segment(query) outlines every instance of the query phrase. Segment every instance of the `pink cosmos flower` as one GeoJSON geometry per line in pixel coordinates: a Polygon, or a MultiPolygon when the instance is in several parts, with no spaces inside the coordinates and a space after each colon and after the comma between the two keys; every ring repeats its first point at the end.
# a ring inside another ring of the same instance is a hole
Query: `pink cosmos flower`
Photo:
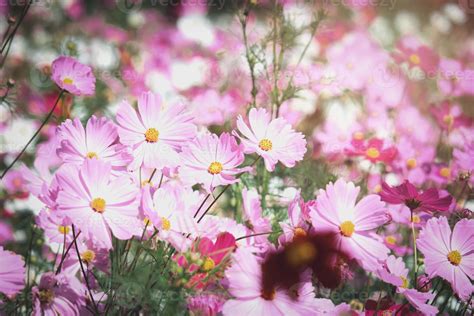
{"type": "Polygon", "coordinates": [[[326,186],[326,190],[320,190],[316,200],[315,205],[311,207],[311,217],[314,228],[317,232],[334,234],[335,244],[339,251],[346,253],[352,258],[355,258],[361,266],[370,271],[374,271],[380,266],[379,262],[385,260],[387,257],[389,250],[383,243],[372,235],[377,228],[387,222],[388,218],[384,203],[380,199],[378,195],[371,194],[366,196],[356,203],[356,200],[361,187],[355,187],[352,182],[347,183],[342,179],[338,179],[335,183],[331,183],[326,186]]]}
{"type": "Polygon", "coordinates": [[[440,62],[439,69],[440,75],[438,79],[438,85],[439,89],[444,95],[449,96],[460,96],[466,94],[474,94],[474,85],[472,85],[472,81],[474,78],[474,69],[465,69],[463,65],[457,60],[452,59],[442,58],[440,62]]]}
{"type": "Polygon", "coordinates": [[[192,315],[207,316],[216,316],[222,309],[225,299],[217,295],[211,294],[200,294],[200,295],[189,297],[187,300],[187,307],[192,315]]]}
{"type": "Polygon", "coordinates": [[[461,178],[470,176],[470,182],[474,185],[474,176],[471,175],[474,173],[474,142],[466,144],[465,148],[455,148],[453,152],[453,156],[454,168],[457,172],[458,176],[461,178]]]}
{"type": "Polygon", "coordinates": [[[406,268],[402,258],[397,258],[394,256],[389,256],[386,261],[385,266],[377,271],[378,276],[385,282],[393,285],[397,287],[397,292],[405,296],[412,306],[426,315],[437,315],[438,311],[436,307],[430,305],[426,301],[433,299],[435,295],[432,293],[423,293],[413,289],[407,288],[409,287],[408,274],[408,269],[406,268]]]}
{"type": "Polygon", "coordinates": [[[12,194],[10,195],[15,195],[20,198],[25,196],[25,192],[27,197],[28,193],[26,193],[26,184],[27,182],[24,176],[20,170],[12,170],[8,173],[7,173],[2,181],[3,184],[7,193],[12,194]]]}
{"type": "Polygon", "coordinates": [[[310,201],[306,203],[298,192],[295,197],[290,203],[288,207],[288,213],[289,223],[279,223],[283,231],[282,235],[280,235],[279,240],[280,244],[292,241],[296,237],[306,236],[310,232],[311,228],[310,210],[314,205],[315,201],[310,201]]]}
{"type": "Polygon", "coordinates": [[[345,149],[346,153],[350,156],[361,156],[373,163],[380,162],[387,163],[391,163],[397,154],[397,150],[395,146],[388,145],[384,140],[376,138],[372,138],[368,140],[360,139],[353,139],[351,142],[351,146],[345,149]]]}
{"type": "Polygon", "coordinates": [[[118,131],[121,143],[131,147],[133,151],[134,160],[129,167],[130,170],[135,170],[142,166],[149,168],[153,168],[162,169],[166,167],[175,167],[179,165],[180,158],[178,152],[184,143],[194,137],[196,133],[196,127],[191,123],[192,119],[191,115],[185,111],[184,105],[171,105],[165,108],[161,102],[160,97],[150,92],[146,92],[141,94],[138,100],[138,114],[127,101],[123,101],[116,117],[119,126],[118,131]]]}
{"type": "Polygon", "coordinates": [[[431,112],[432,112],[440,127],[445,130],[450,131],[455,128],[462,126],[468,126],[470,122],[468,118],[464,116],[462,109],[459,104],[453,104],[449,101],[443,101],[440,105],[433,108],[431,112]]]}
{"type": "MultiPolygon", "coordinates": [[[[262,210],[260,198],[258,193],[255,188],[249,189],[244,188],[242,191],[243,206],[244,210],[243,215],[243,219],[247,227],[247,236],[255,234],[267,233],[272,231],[271,224],[270,220],[266,217],[262,217],[262,210]]],[[[268,235],[264,234],[265,235],[254,236],[255,243],[260,249],[260,245],[263,251],[269,246],[268,235]]]]}
{"type": "Polygon", "coordinates": [[[79,307],[85,305],[85,300],[84,296],[80,294],[84,290],[84,286],[73,276],[62,274],[56,275],[51,272],[42,274],[39,285],[33,288],[32,291],[34,298],[34,306],[33,315],[38,316],[43,315],[47,316],[64,315],[79,315],[79,307]]]}
{"type": "Polygon", "coordinates": [[[81,95],[93,95],[95,91],[95,84],[96,80],[91,68],[88,66],[82,64],[73,58],[65,56],[61,56],[52,62],[52,79],[60,88],[78,96],[81,95]]]}
{"type": "Polygon", "coordinates": [[[435,157],[435,147],[430,144],[420,144],[414,143],[412,139],[406,136],[401,136],[398,142],[397,147],[398,154],[393,165],[399,173],[402,176],[412,183],[418,185],[422,185],[426,180],[428,176],[425,167],[431,164],[435,157]]]}
{"type": "Polygon", "coordinates": [[[138,191],[126,174],[115,178],[111,176],[111,164],[95,159],[87,159],[80,168],[72,165],[64,166],[57,175],[59,185],[62,189],[58,195],[57,201],[59,214],[68,217],[82,232],[83,236],[89,239],[95,239],[106,248],[112,248],[111,232],[119,239],[128,239],[135,235],[139,235],[141,226],[138,217],[138,208],[139,204],[138,191]]]}
{"type": "Polygon", "coordinates": [[[390,187],[386,182],[382,183],[382,191],[379,193],[383,201],[392,204],[404,204],[412,211],[416,210],[428,212],[435,211],[448,211],[452,198],[450,195],[444,197],[440,197],[438,190],[434,188],[427,189],[423,193],[419,193],[415,186],[406,179],[403,184],[395,187],[390,187]]]}
{"type": "Polygon", "coordinates": [[[201,238],[195,243],[194,247],[196,248],[195,251],[199,253],[204,259],[204,270],[208,271],[212,269],[217,266],[233,252],[236,246],[235,237],[229,233],[225,232],[219,234],[215,242],[206,237],[201,238]]]}
{"type": "Polygon", "coordinates": [[[57,153],[65,163],[71,163],[81,165],[87,159],[98,159],[110,163],[113,171],[125,171],[127,166],[133,159],[126,147],[118,143],[117,127],[110,121],[104,117],[100,118],[93,116],[88,120],[85,130],[79,119],[69,120],[65,122],[58,128],[58,132],[60,143],[57,153]]]}
{"type": "Polygon", "coordinates": [[[439,62],[439,56],[429,47],[419,42],[419,40],[412,36],[406,36],[400,40],[397,44],[397,49],[398,51],[394,54],[394,58],[396,62],[400,63],[405,61],[409,63],[410,67],[414,67],[418,66],[426,73],[431,76],[435,74],[437,70],[439,62]]]}
{"type": "Polygon", "coordinates": [[[312,284],[310,283],[295,287],[294,297],[290,296],[286,290],[280,288],[264,291],[262,285],[262,269],[258,258],[245,248],[238,248],[234,254],[232,266],[226,270],[226,276],[229,282],[229,292],[234,298],[227,301],[222,308],[223,315],[246,315],[250,316],[271,315],[279,316],[288,315],[292,316],[303,315],[311,315],[314,310],[315,299],[312,284]]]}
{"type": "Polygon", "coordinates": [[[237,143],[236,139],[227,133],[223,133],[219,137],[214,134],[205,134],[198,137],[184,148],[181,156],[182,160],[182,165],[180,169],[180,174],[184,182],[192,185],[200,182],[209,193],[217,186],[235,183],[239,181],[236,177],[237,174],[247,171],[247,168],[237,168],[244,162],[244,154],[241,147],[237,143]]]}
{"type": "Polygon", "coordinates": [[[0,221],[0,245],[2,245],[9,241],[13,240],[13,230],[11,226],[7,223],[2,221],[0,221]]]}
{"type": "Polygon", "coordinates": [[[52,242],[62,244],[65,242],[70,243],[73,238],[71,228],[71,223],[70,219],[63,216],[59,216],[56,212],[52,212],[45,208],[39,214],[36,218],[36,224],[43,230],[46,237],[49,242],[52,242]]]}
{"type": "Polygon", "coordinates": [[[22,257],[10,251],[5,250],[1,245],[0,248],[0,292],[8,296],[14,295],[19,292],[24,288],[25,284],[25,271],[24,262],[22,257]]]}
{"type": "Polygon", "coordinates": [[[420,233],[417,243],[418,247],[425,257],[425,270],[427,275],[431,278],[439,276],[451,283],[452,288],[462,300],[468,300],[470,296],[474,291],[474,287],[471,281],[474,277],[474,220],[463,219],[456,224],[452,231],[445,216],[439,218],[433,218],[428,221],[425,227],[420,233]]]}
{"type": "Polygon", "coordinates": [[[244,137],[237,136],[241,139],[245,153],[256,153],[264,159],[267,170],[273,171],[278,160],[287,167],[294,167],[297,161],[302,160],[306,150],[306,141],[301,133],[297,132],[282,118],[271,120],[270,114],[263,108],[252,108],[249,113],[249,125],[246,124],[240,115],[237,120],[237,126],[239,131],[244,137]]]}

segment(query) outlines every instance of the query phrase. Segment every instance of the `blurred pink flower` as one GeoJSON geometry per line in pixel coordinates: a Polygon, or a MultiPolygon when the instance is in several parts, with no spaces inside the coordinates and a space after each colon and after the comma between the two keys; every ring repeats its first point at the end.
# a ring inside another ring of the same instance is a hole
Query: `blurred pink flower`
{"type": "Polygon", "coordinates": [[[116,238],[124,240],[140,234],[141,226],[138,217],[138,208],[139,204],[138,191],[127,174],[116,178],[111,175],[111,165],[96,159],[87,159],[80,168],[72,165],[64,166],[58,174],[58,183],[61,190],[58,195],[57,201],[58,205],[58,213],[69,218],[75,226],[79,228],[87,239],[95,239],[106,248],[112,248],[111,231],[116,238]]]}
{"type": "Polygon", "coordinates": [[[0,221],[0,245],[4,245],[7,242],[13,240],[13,230],[11,226],[6,222],[2,221],[0,221]]]}
{"type": "Polygon", "coordinates": [[[326,186],[326,190],[320,190],[317,196],[315,205],[311,209],[311,217],[313,226],[317,232],[333,234],[339,251],[346,253],[357,260],[361,266],[370,271],[375,271],[380,265],[380,261],[384,261],[388,257],[389,250],[383,243],[372,235],[378,227],[386,223],[388,219],[387,212],[385,208],[385,204],[381,201],[379,196],[372,194],[366,196],[356,203],[356,200],[361,187],[355,187],[351,181],[347,183],[342,179],[338,179],[335,183],[331,183],[326,186]]]}
{"type": "Polygon", "coordinates": [[[208,192],[212,192],[214,188],[221,185],[232,184],[239,181],[236,177],[237,174],[247,171],[249,168],[237,168],[244,162],[244,155],[241,146],[237,142],[235,138],[227,133],[223,133],[219,137],[214,134],[206,134],[199,136],[185,147],[181,155],[182,163],[180,170],[180,174],[184,182],[191,185],[201,183],[208,192]]]}
{"type": "Polygon", "coordinates": [[[81,95],[93,95],[95,91],[95,84],[96,80],[91,68],[88,66],[82,64],[72,57],[64,56],[60,56],[52,62],[52,79],[60,88],[78,96],[81,95]]]}
{"type": "Polygon", "coordinates": [[[24,288],[25,284],[25,272],[24,261],[22,257],[10,251],[5,250],[1,245],[0,248],[0,292],[8,296],[11,296],[19,292],[24,288]]]}
{"type": "Polygon", "coordinates": [[[436,211],[448,211],[452,198],[450,195],[444,197],[440,197],[439,192],[436,188],[431,188],[419,193],[415,186],[406,179],[403,184],[395,187],[390,187],[386,182],[382,183],[382,191],[379,193],[383,201],[392,204],[404,204],[412,211],[423,211],[427,212],[436,211]]]}
{"type": "Polygon", "coordinates": [[[397,44],[397,50],[394,54],[394,58],[397,63],[408,62],[410,67],[415,67],[417,66],[430,76],[435,75],[437,70],[440,58],[431,48],[427,46],[422,44],[418,39],[412,36],[404,36],[397,44]]]}
{"type": "Polygon", "coordinates": [[[389,145],[382,139],[372,138],[368,140],[360,139],[353,139],[350,146],[345,149],[345,152],[350,156],[361,156],[373,163],[382,162],[387,164],[392,162],[397,154],[397,150],[395,146],[389,145]]]}
{"type": "Polygon", "coordinates": [[[237,136],[241,139],[245,153],[256,153],[264,159],[266,167],[268,171],[273,171],[278,160],[287,167],[294,167],[297,161],[302,160],[306,150],[306,141],[303,134],[295,131],[284,119],[280,118],[272,120],[269,113],[263,108],[252,108],[249,113],[249,125],[246,124],[240,114],[237,120],[237,126],[239,131],[243,136],[237,136]]]}
{"type": "Polygon", "coordinates": [[[60,144],[57,150],[58,156],[60,156],[64,163],[70,163],[80,165],[87,159],[98,159],[102,161],[109,162],[114,172],[125,171],[127,165],[131,162],[133,158],[129,152],[127,147],[118,143],[117,127],[110,121],[104,117],[100,118],[93,116],[87,122],[86,128],[84,128],[80,120],[77,118],[73,120],[66,120],[58,129],[58,135],[60,140],[60,144]]]}
{"type": "Polygon", "coordinates": [[[138,100],[138,114],[128,102],[123,101],[116,117],[119,126],[118,131],[120,142],[132,148],[134,159],[128,169],[135,170],[142,166],[149,168],[153,168],[162,169],[166,167],[175,167],[179,165],[180,159],[178,152],[181,148],[184,142],[195,137],[196,133],[196,127],[191,123],[192,119],[191,115],[185,111],[184,105],[170,105],[165,108],[161,103],[160,96],[149,92],[141,94],[138,100]]]}
{"type": "Polygon", "coordinates": [[[24,174],[19,170],[11,170],[10,172],[6,174],[2,182],[7,192],[8,193],[12,195],[18,195],[17,198],[25,197],[25,192],[27,197],[28,194],[27,191],[27,185],[28,181],[24,178],[24,174]]]}
{"type": "Polygon", "coordinates": [[[68,218],[59,215],[55,212],[51,212],[49,209],[45,208],[39,214],[36,218],[36,223],[43,231],[48,241],[62,244],[66,242],[68,243],[72,241],[71,220],[68,218]]]}
{"type": "Polygon", "coordinates": [[[294,297],[289,295],[286,290],[280,288],[264,290],[262,286],[262,270],[261,265],[257,258],[251,252],[244,248],[238,248],[234,254],[231,267],[226,270],[226,276],[229,282],[229,292],[234,298],[226,301],[222,309],[223,315],[239,315],[256,316],[265,315],[284,316],[310,315],[314,312],[315,298],[312,284],[305,288],[304,284],[293,290],[294,297]]]}
{"type": "Polygon", "coordinates": [[[417,144],[409,136],[401,136],[396,146],[398,154],[393,164],[397,172],[400,176],[417,185],[422,185],[427,179],[429,175],[426,171],[426,166],[431,164],[434,159],[436,154],[433,146],[425,144],[417,144]]]}
{"type": "Polygon", "coordinates": [[[201,316],[216,316],[220,312],[225,301],[223,297],[217,295],[211,294],[199,294],[199,295],[188,297],[187,302],[187,307],[192,315],[201,316]]]}
{"type": "Polygon", "coordinates": [[[469,177],[471,183],[474,183],[474,175],[473,177],[474,169],[474,142],[468,143],[462,148],[455,148],[453,152],[453,161],[454,165],[453,169],[457,170],[457,175],[461,177],[469,177]]]}
{"type": "Polygon", "coordinates": [[[465,69],[461,62],[457,60],[453,59],[442,58],[440,62],[439,69],[440,75],[438,79],[438,88],[444,95],[449,96],[460,96],[466,94],[470,95],[474,94],[474,86],[472,82],[474,78],[474,69],[465,69]]]}
{"type": "MultiPolygon", "coordinates": [[[[247,235],[271,232],[272,231],[270,219],[262,216],[262,210],[260,198],[259,194],[255,188],[249,189],[245,188],[242,190],[243,210],[243,219],[245,223],[247,230],[247,235]]],[[[268,238],[268,234],[263,235],[255,236],[254,235],[255,245],[259,247],[263,250],[267,249],[269,245],[268,238]]]]}
{"type": "Polygon", "coordinates": [[[467,126],[470,124],[470,120],[464,115],[462,109],[459,104],[453,104],[449,101],[443,101],[439,106],[433,107],[431,111],[436,120],[441,128],[445,130],[450,131],[461,126],[467,126]]]}
{"type": "Polygon", "coordinates": [[[452,288],[462,300],[468,300],[474,291],[474,287],[471,281],[474,277],[474,220],[462,219],[455,225],[452,232],[446,217],[433,218],[428,221],[425,227],[420,233],[417,243],[418,247],[425,257],[425,270],[427,275],[431,278],[439,276],[451,283],[452,288]]]}

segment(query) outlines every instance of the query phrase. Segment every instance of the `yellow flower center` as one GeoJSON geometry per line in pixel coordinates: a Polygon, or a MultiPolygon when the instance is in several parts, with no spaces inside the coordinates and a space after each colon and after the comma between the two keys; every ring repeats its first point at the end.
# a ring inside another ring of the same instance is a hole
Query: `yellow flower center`
{"type": "Polygon", "coordinates": [[[444,168],[441,168],[439,172],[440,176],[444,177],[445,178],[449,178],[451,174],[451,172],[450,168],[446,167],[442,167],[444,168]]]}
{"type": "Polygon", "coordinates": [[[153,186],[153,182],[147,180],[143,180],[141,184],[142,187],[145,187],[147,185],[153,186]]]}
{"type": "Polygon", "coordinates": [[[409,286],[408,280],[404,277],[402,276],[400,277],[403,283],[402,283],[401,287],[404,288],[408,288],[408,284],[409,286]]]}
{"type": "Polygon", "coordinates": [[[106,201],[102,198],[96,198],[92,200],[90,204],[91,207],[95,212],[102,213],[105,211],[106,203],[106,201]]]}
{"type": "Polygon", "coordinates": [[[62,234],[68,234],[70,230],[69,226],[67,226],[59,225],[58,227],[58,231],[62,234]]]}
{"type": "Polygon", "coordinates": [[[162,224],[162,229],[166,231],[170,230],[171,226],[171,224],[169,220],[167,218],[163,217],[161,218],[162,224]]]}
{"type": "Polygon", "coordinates": [[[350,307],[354,310],[357,311],[362,312],[364,308],[364,304],[360,301],[356,299],[352,299],[349,303],[350,307]]]}
{"type": "Polygon", "coordinates": [[[375,159],[379,157],[380,155],[380,154],[379,150],[373,147],[371,147],[366,150],[366,156],[372,159],[375,159]]]}
{"type": "Polygon", "coordinates": [[[206,272],[211,270],[215,268],[215,263],[212,258],[208,257],[206,257],[203,263],[202,268],[206,272]]]}
{"type": "Polygon", "coordinates": [[[346,237],[351,237],[352,235],[355,230],[355,226],[353,222],[351,221],[346,221],[340,224],[340,233],[346,237]]]}
{"type": "Polygon", "coordinates": [[[353,64],[349,62],[350,63],[346,63],[347,70],[348,68],[350,70],[354,68],[354,65],[353,64]]]}
{"type": "Polygon", "coordinates": [[[158,141],[159,133],[159,132],[157,129],[153,128],[149,128],[145,133],[145,138],[147,142],[149,142],[154,143],[158,141]]]}
{"type": "Polygon", "coordinates": [[[50,289],[42,289],[44,290],[40,290],[38,294],[40,302],[45,305],[49,304],[53,301],[54,297],[54,292],[50,289]]]}
{"type": "Polygon", "coordinates": [[[89,250],[84,251],[81,255],[81,260],[86,263],[89,264],[93,263],[92,262],[96,257],[96,255],[94,251],[87,249],[89,250]]]}
{"type": "Polygon", "coordinates": [[[356,140],[363,140],[364,138],[364,134],[361,132],[356,132],[353,134],[353,138],[356,140]]]}
{"type": "Polygon", "coordinates": [[[151,222],[149,218],[147,217],[145,217],[143,221],[146,226],[150,226],[151,224],[151,222]]]}
{"type": "Polygon", "coordinates": [[[222,172],[223,168],[222,164],[219,162],[212,162],[209,167],[208,170],[209,173],[214,175],[222,172]]]}
{"type": "Polygon", "coordinates": [[[394,236],[390,235],[388,236],[386,236],[385,240],[387,244],[394,245],[396,244],[396,238],[394,236]]]}
{"type": "Polygon", "coordinates": [[[420,64],[420,60],[421,62],[419,55],[415,54],[413,54],[409,56],[409,61],[413,64],[417,65],[420,64]]]}
{"type": "Polygon", "coordinates": [[[259,147],[264,151],[268,151],[272,149],[272,142],[268,139],[262,139],[259,143],[259,147]]]}
{"type": "Polygon", "coordinates": [[[86,157],[90,159],[94,158],[98,158],[97,154],[94,152],[88,152],[86,156],[86,157]]]}
{"type": "Polygon", "coordinates": [[[373,191],[376,193],[378,193],[382,191],[382,186],[379,184],[378,184],[374,186],[373,191]]]}
{"type": "Polygon", "coordinates": [[[411,158],[406,161],[406,165],[408,169],[413,169],[417,166],[417,162],[415,158],[411,158]]]}
{"type": "Polygon", "coordinates": [[[447,256],[448,259],[451,264],[457,266],[461,263],[462,257],[461,253],[459,251],[455,250],[454,250],[450,252],[449,252],[447,256]]]}
{"type": "Polygon", "coordinates": [[[444,115],[443,120],[443,122],[447,125],[449,126],[447,127],[451,127],[454,122],[454,117],[450,114],[446,114],[448,115],[444,115]]]}
{"type": "Polygon", "coordinates": [[[68,77],[65,77],[62,81],[64,82],[62,83],[69,85],[73,84],[73,82],[74,82],[72,78],[68,77]]]}
{"type": "Polygon", "coordinates": [[[421,222],[421,218],[417,215],[414,214],[412,217],[412,222],[416,224],[417,224],[421,222]]]}
{"type": "Polygon", "coordinates": [[[307,232],[302,228],[300,227],[298,227],[294,229],[294,238],[303,237],[307,236],[307,232]]]}

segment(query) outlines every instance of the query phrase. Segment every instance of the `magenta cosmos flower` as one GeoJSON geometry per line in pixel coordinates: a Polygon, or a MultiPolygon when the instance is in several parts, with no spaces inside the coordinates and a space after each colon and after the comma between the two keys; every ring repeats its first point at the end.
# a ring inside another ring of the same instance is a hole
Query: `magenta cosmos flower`
{"type": "Polygon", "coordinates": [[[92,71],[91,67],[82,64],[73,58],[65,56],[61,56],[52,62],[52,79],[60,88],[78,96],[81,95],[93,95],[95,91],[95,85],[96,79],[92,71]]]}
{"type": "Polygon", "coordinates": [[[407,61],[410,67],[415,67],[417,66],[429,75],[431,76],[435,75],[439,64],[439,56],[429,47],[420,43],[420,41],[414,37],[410,36],[406,36],[400,40],[397,44],[397,50],[394,54],[395,61],[399,63],[407,61]]]}
{"type": "Polygon", "coordinates": [[[227,301],[222,308],[223,315],[236,315],[257,316],[264,315],[281,316],[285,315],[289,316],[310,315],[314,313],[316,302],[312,284],[308,282],[291,290],[294,295],[290,296],[287,290],[279,288],[264,291],[262,284],[262,270],[261,265],[257,258],[249,250],[239,247],[233,256],[233,262],[231,267],[227,269],[225,274],[229,282],[229,292],[234,298],[227,301]]]}
{"type": "Polygon", "coordinates": [[[13,295],[19,292],[24,288],[25,282],[25,271],[24,262],[21,256],[14,253],[10,251],[4,250],[2,246],[0,246],[0,292],[8,296],[13,295]]]}
{"type": "Polygon", "coordinates": [[[127,165],[131,162],[133,158],[129,152],[127,147],[118,143],[118,137],[116,125],[105,118],[99,118],[92,116],[87,123],[85,129],[79,119],[68,120],[61,125],[58,129],[58,134],[60,141],[60,145],[57,151],[58,156],[66,163],[70,163],[82,165],[85,160],[95,158],[110,163],[113,171],[125,171],[127,165]]]}
{"type": "Polygon", "coordinates": [[[376,138],[372,138],[368,140],[365,140],[357,133],[355,138],[351,141],[350,147],[346,148],[345,151],[349,156],[360,156],[368,160],[373,163],[382,162],[387,164],[392,162],[397,155],[397,151],[396,147],[390,145],[385,142],[381,139],[376,138]]]}
{"type": "Polygon", "coordinates": [[[244,146],[245,153],[256,153],[264,159],[267,170],[273,171],[278,160],[287,167],[293,167],[297,161],[302,160],[306,150],[306,141],[303,134],[295,131],[283,118],[279,118],[272,120],[269,113],[263,108],[258,109],[252,108],[249,113],[249,125],[246,124],[240,115],[237,120],[237,126],[239,131],[244,137],[239,136],[244,146]]]}
{"type": "Polygon", "coordinates": [[[58,185],[62,189],[58,194],[57,202],[59,214],[68,217],[82,232],[83,236],[89,239],[95,239],[106,248],[112,248],[111,232],[119,239],[128,239],[135,235],[139,235],[141,231],[141,224],[138,218],[138,209],[139,203],[138,190],[127,175],[116,177],[111,176],[111,165],[96,159],[87,159],[80,168],[72,165],[66,165],[57,173],[58,185]]]}
{"type": "Polygon", "coordinates": [[[382,191],[379,193],[383,201],[392,204],[404,204],[412,211],[418,210],[427,212],[434,211],[448,211],[452,201],[452,197],[449,195],[444,197],[440,197],[438,190],[434,188],[430,188],[422,193],[419,193],[415,186],[406,179],[403,184],[395,187],[390,187],[386,182],[382,183],[382,191]]]}
{"type": "Polygon", "coordinates": [[[317,232],[335,234],[335,244],[339,251],[347,254],[351,259],[355,258],[361,266],[370,271],[375,271],[380,265],[380,261],[384,261],[387,257],[389,250],[381,241],[375,238],[374,233],[377,228],[387,222],[388,218],[384,203],[381,201],[379,196],[374,194],[368,195],[356,203],[360,188],[354,186],[352,182],[347,183],[342,179],[338,179],[335,183],[331,183],[326,186],[326,190],[320,190],[314,205],[310,206],[312,210],[311,215],[312,222],[314,227],[317,232]]]}
{"type": "Polygon", "coordinates": [[[191,115],[185,111],[184,105],[175,105],[165,108],[161,103],[160,97],[150,92],[146,92],[141,94],[138,100],[138,114],[128,102],[124,101],[119,110],[116,118],[119,125],[118,134],[122,143],[132,148],[134,159],[128,169],[135,170],[142,166],[149,168],[154,168],[161,169],[167,167],[175,167],[179,165],[180,158],[178,152],[185,142],[196,136],[196,129],[195,125],[191,123],[192,119],[191,115]]]}
{"type": "Polygon", "coordinates": [[[446,217],[430,219],[420,234],[417,244],[420,250],[425,255],[425,270],[430,278],[439,276],[450,282],[453,289],[461,299],[468,300],[470,296],[474,291],[474,286],[470,280],[474,279],[474,220],[463,219],[457,223],[452,232],[446,217]]]}
{"type": "Polygon", "coordinates": [[[191,184],[201,183],[208,192],[212,192],[215,187],[238,182],[236,175],[247,170],[246,168],[237,168],[244,162],[244,154],[242,148],[237,143],[236,139],[227,133],[218,136],[214,134],[205,134],[198,137],[182,150],[182,165],[180,169],[180,174],[184,182],[191,184]]]}

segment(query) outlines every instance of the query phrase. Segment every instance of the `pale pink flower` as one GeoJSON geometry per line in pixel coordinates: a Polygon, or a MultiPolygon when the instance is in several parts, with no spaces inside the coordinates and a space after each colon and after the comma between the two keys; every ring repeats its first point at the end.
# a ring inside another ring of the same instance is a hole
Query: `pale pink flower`
{"type": "Polygon", "coordinates": [[[418,247],[425,257],[425,270],[427,275],[431,278],[438,276],[450,282],[455,293],[463,300],[468,300],[474,290],[474,286],[470,280],[474,279],[474,220],[463,219],[457,223],[452,232],[446,217],[433,218],[428,221],[425,227],[420,233],[417,243],[418,247]]]}
{"type": "Polygon", "coordinates": [[[32,315],[38,316],[73,315],[79,315],[79,308],[85,305],[85,299],[82,293],[85,293],[85,287],[73,276],[62,273],[57,275],[51,272],[47,272],[42,275],[38,286],[32,288],[34,310],[32,315]]]}
{"type": "Polygon", "coordinates": [[[111,249],[112,245],[111,232],[116,238],[124,240],[140,234],[141,227],[138,217],[138,209],[139,203],[138,190],[127,175],[116,177],[111,176],[111,165],[96,159],[87,159],[80,168],[73,165],[64,166],[58,174],[58,183],[61,190],[58,195],[57,201],[58,205],[58,212],[62,215],[68,217],[82,232],[83,236],[89,239],[95,239],[105,247],[111,249]]]}
{"type": "Polygon", "coordinates": [[[410,67],[419,67],[426,73],[430,76],[435,75],[438,67],[439,61],[439,57],[431,48],[427,46],[422,44],[418,39],[412,36],[406,36],[400,40],[397,44],[397,50],[394,54],[394,58],[397,63],[408,62],[410,67]]]}
{"type": "Polygon", "coordinates": [[[242,315],[253,316],[268,315],[281,316],[286,315],[290,316],[309,315],[313,314],[315,303],[315,298],[313,288],[311,283],[302,284],[294,289],[295,297],[290,297],[288,291],[280,288],[264,290],[262,284],[262,268],[258,258],[245,248],[238,248],[233,257],[233,261],[231,267],[226,270],[226,276],[229,282],[229,292],[234,298],[227,301],[222,308],[223,315],[242,315]]]}
{"type": "Polygon", "coordinates": [[[238,182],[236,175],[246,171],[246,168],[237,168],[244,162],[244,154],[242,148],[237,143],[236,139],[227,133],[223,133],[219,137],[214,134],[204,134],[198,137],[184,148],[181,156],[182,160],[182,165],[180,169],[180,175],[185,183],[193,185],[198,183],[202,184],[209,193],[217,186],[231,184],[238,182]]]}
{"type": "Polygon", "coordinates": [[[187,307],[191,313],[191,315],[204,316],[216,316],[220,312],[225,301],[223,297],[217,295],[211,294],[202,294],[194,296],[187,298],[187,307]]]}
{"type": "Polygon", "coordinates": [[[269,234],[264,234],[272,231],[271,223],[269,219],[262,216],[262,209],[261,204],[260,197],[256,189],[248,189],[244,188],[242,191],[243,209],[243,219],[245,223],[247,230],[247,235],[251,235],[258,234],[254,236],[255,246],[263,250],[263,251],[267,249],[269,245],[268,238],[269,234]],[[263,235],[257,235],[262,233],[263,235]]]}
{"type": "Polygon", "coordinates": [[[103,117],[99,118],[92,116],[88,121],[85,129],[79,119],[69,120],[65,121],[58,129],[58,133],[60,140],[60,144],[57,150],[58,156],[66,163],[70,163],[80,165],[87,159],[98,159],[110,163],[113,171],[125,171],[127,166],[133,158],[129,152],[127,147],[118,143],[118,139],[117,128],[114,123],[103,117]]]}
{"type": "Polygon", "coordinates": [[[59,216],[56,212],[52,212],[45,207],[39,214],[36,218],[36,223],[43,231],[48,241],[61,244],[72,241],[71,220],[68,218],[63,216],[59,216]]]}
{"type": "Polygon", "coordinates": [[[25,284],[25,271],[24,262],[22,257],[10,251],[5,250],[1,245],[0,248],[0,292],[8,296],[14,295],[19,292],[24,288],[25,284]]]}
{"type": "Polygon", "coordinates": [[[267,170],[273,171],[278,160],[287,167],[294,167],[297,161],[302,160],[306,150],[306,142],[303,133],[295,132],[291,125],[282,118],[272,119],[270,115],[264,108],[252,108],[248,114],[249,126],[245,122],[241,115],[237,120],[237,126],[239,131],[243,136],[239,136],[244,146],[245,153],[256,153],[264,159],[267,170]]]}
{"type": "Polygon", "coordinates": [[[82,64],[73,58],[66,56],[61,56],[52,62],[52,79],[60,88],[69,92],[75,95],[93,95],[95,91],[95,84],[96,80],[91,68],[88,66],[82,64]]]}
{"type": "Polygon", "coordinates": [[[180,157],[178,153],[185,142],[193,138],[196,134],[196,127],[191,123],[192,119],[191,115],[185,111],[184,105],[170,105],[166,107],[162,104],[159,96],[149,92],[141,94],[138,100],[138,114],[128,102],[123,101],[116,117],[119,126],[118,131],[121,143],[131,147],[133,151],[134,160],[129,167],[130,170],[135,170],[142,166],[149,168],[153,168],[162,169],[166,167],[175,167],[179,165],[180,157]]]}
{"type": "Polygon", "coordinates": [[[437,308],[427,303],[427,301],[433,299],[435,295],[432,293],[424,293],[420,292],[415,289],[409,289],[408,271],[402,258],[397,258],[394,256],[389,256],[386,261],[385,266],[377,271],[378,276],[385,282],[393,285],[397,287],[397,292],[405,296],[412,306],[426,315],[435,315],[439,312],[437,308]]]}
{"type": "Polygon", "coordinates": [[[380,265],[380,261],[384,261],[388,257],[389,250],[382,242],[373,236],[377,228],[388,221],[387,212],[384,204],[378,195],[371,194],[366,196],[356,203],[356,200],[361,187],[355,187],[352,182],[347,183],[342,179],[338,179],[335,183],[331,183],[326,186],[326,190],[320,190],[315,204],[312,208],[311,216],[313,225],[316,231],[323,233],[327,233],[334,234],[336,240],[335,243],[341,251],[348,254],[351,258],[355,258],[361,266],[370,271],[375,271],[380,265]]]}

